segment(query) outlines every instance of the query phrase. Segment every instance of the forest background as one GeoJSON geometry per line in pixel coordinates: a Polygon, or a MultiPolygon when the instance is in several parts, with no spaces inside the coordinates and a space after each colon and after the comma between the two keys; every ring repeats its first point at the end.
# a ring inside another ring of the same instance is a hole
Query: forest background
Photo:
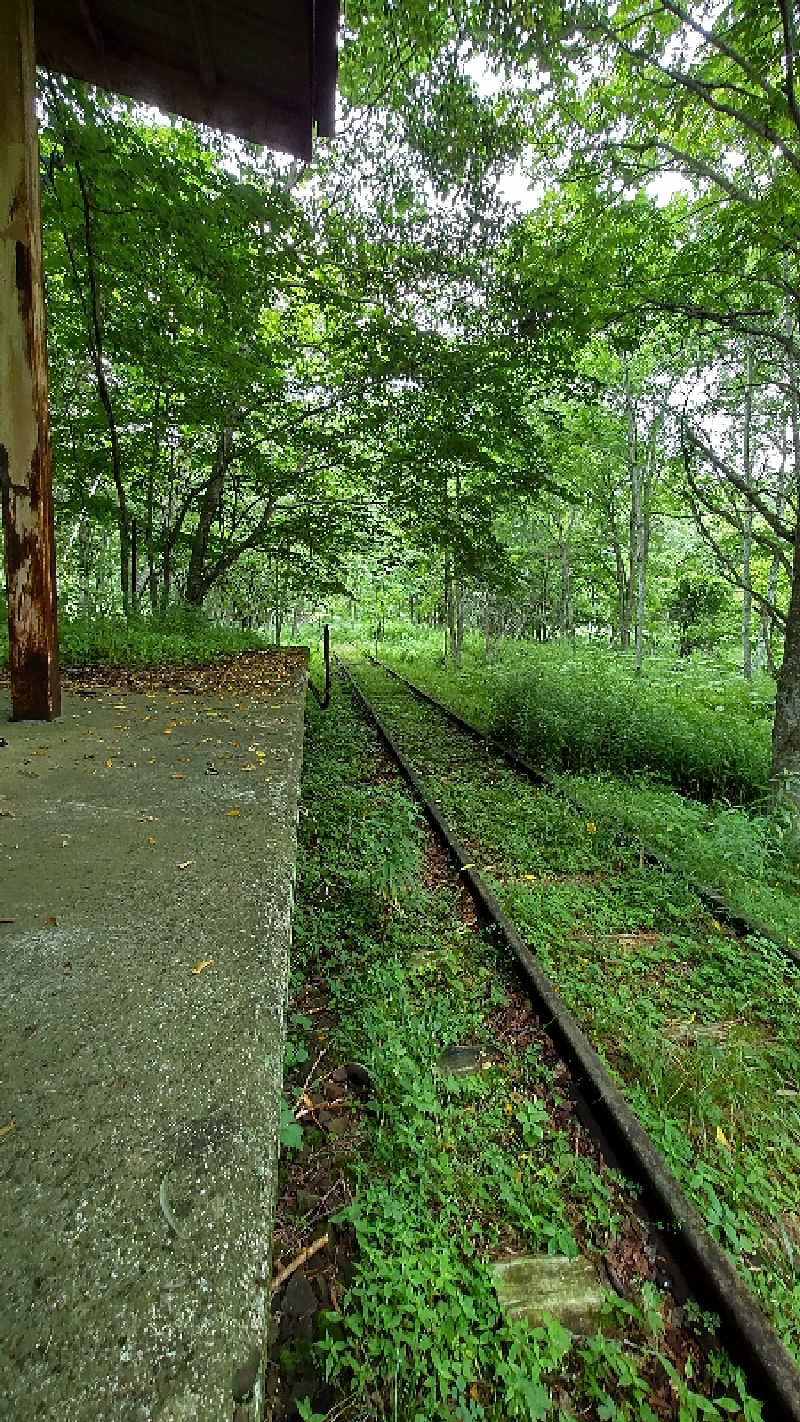
{"type": "Polygon", "coordinates": [[[680,659],[710,648],[736,659],[745,678],[763,669],[777,679],[771,772],[776,785],[800,775],[800,574],[798,570],[800,113],[797,22],[789,2],[525,5],[508,0],[419,0],[399,7],[365,0],[346,5],[341,51],[339,136],[307,166],[45,74],[41,74],[43,197],[62,633],[69,656],[128,647],[140,631],[204,612],[214,623],[296,636],[305,618],[346,609],[374,633],[399,615],[439,628],[455,660],[470,628],[479,628],[489,648],[502,636],[614,645],[641,671],[646,655],[666,646],[680,659]]]}

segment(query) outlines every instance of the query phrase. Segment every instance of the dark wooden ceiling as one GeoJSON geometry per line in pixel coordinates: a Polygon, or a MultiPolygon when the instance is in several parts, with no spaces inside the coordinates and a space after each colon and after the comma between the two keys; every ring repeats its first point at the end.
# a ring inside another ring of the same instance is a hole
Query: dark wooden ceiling
{"type": "Polygon", "coordinates": [[[338,0],[35,0],[37,62],[46,68],[155,105],[167,111],[235,133],[240,137],[309,158],[314,125],[321,136],[333,136],[337,59],[338,0]]]}

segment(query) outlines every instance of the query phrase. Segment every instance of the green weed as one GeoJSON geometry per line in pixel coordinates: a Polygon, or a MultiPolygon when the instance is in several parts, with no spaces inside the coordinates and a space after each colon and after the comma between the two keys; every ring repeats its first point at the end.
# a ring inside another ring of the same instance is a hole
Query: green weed
{"type": "MultiPolygon", "coordinates": [[[[465,927],[456,890],[444,884],[427,890],[421,884],[423,840],[419,819],[397,782],[380,773],[364,780],[364,767],[372,753],[371,737],[340,694],[332,714],[309,707],[295,939],[296,965],[326,978],[339,1053],[365,1062],[375,1087],[364,1107],[353,1202],[338,1217],[357,1237],[356,1269],[340,1313],[327,1315],[312,1349],[327,1373],[360,1402],[360,1416],[409,1418],[411,1422],[468,1422],[574,1418],[597,1401],[598,1415],[640,1418],[661,1358],[649,1341],[658,1307],[647,1294],[627,1331],[640,1342],[627,1354],[602,1333],[577,1343],[554,1318],[533,1328],[507,1320],[500,1312],[488,1270],[492,1257],[508,1248],[574,1254],[581,1248],[604,1249],[620,1221],[616,1182],[576,1151],[543,1103],[558,1094],[555,1073],[543,1062],[535,1043],[522,1052],[500,1053],[493,1068],[469,1077],[443,1075],[437,1066],[442,1048],[465,1041],[498,1048],[487,1032],[487,1015],[507,994],[495,948],[465,927]]],[[[572,846],[576,857],[595,851],[585,829],[572,846]]],[[[714,1378],[707,1396],[725,1393],[726,1381],[714,1378]]]]}

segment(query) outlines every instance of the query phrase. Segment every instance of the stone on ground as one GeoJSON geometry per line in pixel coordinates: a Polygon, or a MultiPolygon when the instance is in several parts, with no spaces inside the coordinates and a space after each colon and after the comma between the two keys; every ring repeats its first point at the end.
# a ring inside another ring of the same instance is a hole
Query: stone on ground
{"type": "Polygon", "coordinates": [[[520,1256],[495,1262],[492,1268],[493,1280],[502,1309],[510,1317],[523,1319],[533,1325],[540,1324],[546,1314],[552,1315],[573,1333],[585,1335],[595,1332],[600,1324],[604,1295],[591,1262],[584,1256],[573,1258],[550,1255],[520,1256]]]}

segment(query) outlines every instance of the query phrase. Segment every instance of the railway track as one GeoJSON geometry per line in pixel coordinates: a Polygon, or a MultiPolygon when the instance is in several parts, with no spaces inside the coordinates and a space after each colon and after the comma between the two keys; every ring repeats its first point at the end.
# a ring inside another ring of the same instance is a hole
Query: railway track
{"type": "MultiPolygon", "coordinates": [[[[661,864],[645,868],[638,848],[611,830],[599,845],[596,825],[582,822],[578,808],[566,804],[526,766],[508,764],[507,753],[475,745],[476,729],[431,705],[423,706],[413,690],[375,665],[341,670],[422,807],[481,912],[513,956],[541,1021],[568,1065],[580,1095],[579,1109],[594,1139],[642,1185],[651,1217],[666,1224],[669,1250],[677,1267],[703,1305],[719,1313],[729,1351],[746,1366],[753,1391],[764,1399],[769,1416],[800,1419],[800,1370],[727,1252],[706,1228],[711,1221],[730,1246],[731,1221],[723,1212],[722,1224],[695,1204],[651,1137],[659,1100],[647,1107],[647,1083],[635,1080],[624,1041],[615,1052],[601,1030],[604,1002],[586,1019],[587,992],[572,992],[567,962],[559,963],[552,925],[532,931],[531,916],[546,902],[548,886],[589,885],[604,892],[588,894],[590,907],[617,893],[636,908],[636,881],[655,875],[665,880],[661,904],[677,899],[668,931],[685,940],[688,917],[708,919],[708,907],[685,882],[680,892],[661,864]],[[529,821],[542,831],[534,862],[529,821]],[[647,1130],[628,1099],[645,1115],[647,1130]]],[[[634,939],[637,935],[605,920],[616,932],[587,936],[583,928],[586,905],[573,900],[572,915],[563,917],[559,936],[573,942],[566,956],[597,955],[608,939],[634,939]]],[[[761,1283],[760,1298],[769,1303],[771,1282],[764,1288],[762,1259],[753,1229],[740,1260],[751,1279],[761,1283]]],[[[639,998],[622,1002],[631,1023],[642,1010],[652,1025],[655,1004],[647,1001],[650,984],[644,974],[639,998]]],[[[707,1203],[690,1160],[705,1145],[696,1134],[688,1139],[689,1170],[681,1172],[701,1206],[707,1203]]],[[[776,944],[770,972],[797,975],[776,944]]],[[[661,1139],[684,1128],[679,1112],[666,1115],[661,1139]]],[[[725,1160],[732,1147],[718,1121],[716,1143],[725,1160]]],[[[602,962],[595,961],[595,988],[602,992],[602,962]]],[[[711,932],[718,940],[724,931],[713,919],[711,932]]],[[[696,1047],[702,1040],[703,1021],[697,1023],[696,1047]]],[[[626,1020],[618,1008],[614,1031],[626,1020]]],[[[657,936],[636,930],[644,941],[657,936]]],[[[704,1193],[719,1200],[715,1187],[704,1193]]],[[[652,977],[653,954],[647,964],[652,977]]]]}
{"type": "MultiPolygon", "coordinates": [[[[556,777],[537,768],[421,687],[375,657],[368,656],[370,663],[411,691],[416,697],[501,759],[513,769],[535,784],[548,788],[550,792],[566,799],[582,812],[585,808],[578,796],[565,789],[556,777]]],[[[713,910],[717,917],[742,936],[754,935],[774,944],[794,963],[800,967],[800,951],[768,924],[731,906],[723,895],[674,864],[660,851],[644,843],[639,850],[646,861],[685,878],[694,892],[713,910]]]]}

